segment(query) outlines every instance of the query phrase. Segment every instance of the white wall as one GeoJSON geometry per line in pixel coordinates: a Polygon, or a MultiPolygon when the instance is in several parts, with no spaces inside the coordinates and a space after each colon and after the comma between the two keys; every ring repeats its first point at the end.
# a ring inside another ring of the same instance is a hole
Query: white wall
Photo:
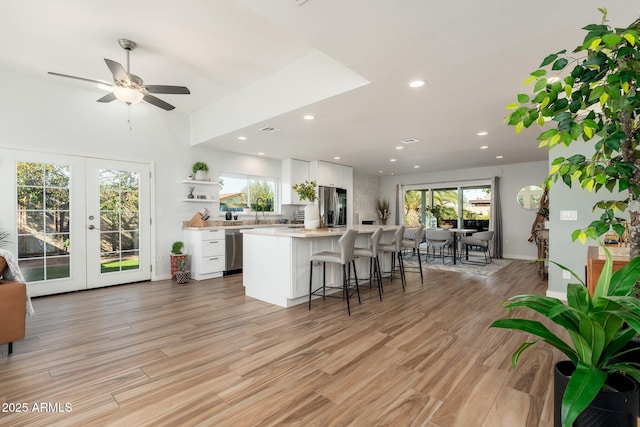
{"type": "MultiPolygon", "coordinates": [[[[584,245],[577,241],[573,242],[570,237],[574,230],[585,228],[593,221],[600,217],[601,210],[593,211],[593,207],[598,200],[609,200],[624,199],[627,195],[612,194],[603,188],[599,193],[594,193],[583,190],[577,182],[570,188],[563,183],[559,181],[553,184],[549,193],[550,207],[550,238],[549,259],[569,268],[586,282],[586,270],[587,250],[588,246],[597,245],[596,241],[588,240],[584,245]],[[560,221],[560,213],[564,210],[572,210],[577,211],[577,221],[560,221]]],[[[549,283],[548,292],[550,296],[566,298],[566,287],[569,282],[576,283],[575,279],[564,279],[560,268],[552,264],[549,268],[549,283]]],[[[549,166],[556,157],[567,157],[579,153],[589,157],[593,154],[592,144],[588,145],[576,142],[569,147],[558,146],[550,152],[549,166]]],[[[628,218],[628,213],[618,213],[619,217],[628,218]]]]}
{"type": "Polygon", "coordinates": [[[388,176],[380,177],[380,196],[390,199],[392,216],[389,223],[395,223],[395,193],[397,184],[413,184],[434,183],[482,179],[486,179],[496,176],[500,176],[500,193],[502,205],[503,229],[503,254],[504,258],[525,259],[534,259],[537,255],[537,250],[535,244],[527,242],[536,213],[537,212],[523,209],[516,201],[516,195],[521,188],[528,185],[541,185],[548,174],[548,165],[547,161],[537,162],[513,164],[490,167],[475,168],[408,175],[388,176]]]}

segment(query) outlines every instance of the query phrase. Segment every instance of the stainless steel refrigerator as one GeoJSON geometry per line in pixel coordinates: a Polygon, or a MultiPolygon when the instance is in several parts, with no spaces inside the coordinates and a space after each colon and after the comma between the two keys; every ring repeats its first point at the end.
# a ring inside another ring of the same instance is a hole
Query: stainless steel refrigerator
{"type": "Polygon", "coordinates": [[[347,223],[347,190],[340,188],[323,186],[319,186],[318,196],[319,202],[319,210],[321,222],[328,227],[332,227],[345,226],[347,223]]]}

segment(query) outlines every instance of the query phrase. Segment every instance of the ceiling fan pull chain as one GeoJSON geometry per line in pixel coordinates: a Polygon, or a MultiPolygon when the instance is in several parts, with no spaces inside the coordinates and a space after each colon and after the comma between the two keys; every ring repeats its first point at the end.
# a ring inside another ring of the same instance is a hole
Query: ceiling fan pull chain
{"type": "Polygon", "coordinates": [[[131,104],[127,104],[128,116],[128,120],[127,120],[129,127],[130,133],[132,130],[132,119],[131,104]]]}

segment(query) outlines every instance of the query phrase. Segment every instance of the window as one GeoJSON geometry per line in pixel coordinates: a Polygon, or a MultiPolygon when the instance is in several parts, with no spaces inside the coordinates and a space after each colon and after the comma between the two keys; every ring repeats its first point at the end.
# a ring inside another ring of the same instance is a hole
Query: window
{"type": "Polygon", "coordinates": [[[219,185],[220,211],[242,212],[246,210],[252,212],[278,212],[277,203],[277,179],[265,177],[257,177],[225,174],[220,176],[219,185]]]}
{"type": "Polygon", "coordinates": [[[70,213],[70,167],[66,165],[18,162],[16,173],[17,193],[18,259],[20,267],[27,282],[42,281],[70,277],[70,262],[71,236],[69,231],[70,213]]]}
{"type": "Polygon", "coordinates": [[[407,186],[412,188],[406,190],[404,196],[405,203],[404,222],[407,227],[415,227],[421,223],[430,228],[434,228],[436,224],[435,217],[438,225],[444,222],[457,226],[461,223],[463,228],[473,228],[480,231],[487,230],[489,226],[491,199],[491,188],[490,184],[479,183],[475,185],[446,185],[442,186],[416,185],[407,186]]]}

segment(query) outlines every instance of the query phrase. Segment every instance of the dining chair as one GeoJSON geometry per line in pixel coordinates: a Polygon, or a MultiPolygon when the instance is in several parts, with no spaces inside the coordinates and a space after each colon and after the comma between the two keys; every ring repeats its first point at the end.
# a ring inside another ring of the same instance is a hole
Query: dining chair
{"type": "Polygon", "coordinates": [[[451,233],[447,230],[437,229],[430,229],[425,231],[425,237],[427,244],[427,255],[431,250],[432,254],[432,259],[436,259],[436,250],[440,250],[440,256],[444,265],[445,261],[445,250],[450,250],[452,243],[452,237],[451,233]]]}
{"type": "Polygon", "coordinates": [[[347,268],[351,263],[353,266],[356,292],[358,297],[358,301],[360,304],[360,296],[356,268],[354,260],[354,251],[355,243],[358,233],[355,229],[350,229],[339,238],[338,243],[340,248],[340,252],[324,251],[313,254],[310,258],[309,300],[308,305],[310,311],[312,297],[322,291],[323,300],[327,297],[337,297],[333,295],[326,295],[326,289],[340,289],[340,287],[326,287],[326,262],[333,263],[342,265],[342,297],[346,298],[348,314],[350,315],[350,289],[349,284],[351,272],[347,273],[347,268]],[[322,262],[323,271],[322,286],[314,290],[312,288],[312,282],[314,262],[322,262]]]}
{"type": "Polygon", "coordinates": [[[461,244],[461,248],[460,261],[465,263],[485,265],[491,263],[490,243],[493,239],[494,235],[494,231],[483,231],[474,233],[470,236],[463,237],[460,242],[461,244]],[[468,252],[470,248],[474,248],[484,253],[484,262],[469,260],[468,252]]]}

